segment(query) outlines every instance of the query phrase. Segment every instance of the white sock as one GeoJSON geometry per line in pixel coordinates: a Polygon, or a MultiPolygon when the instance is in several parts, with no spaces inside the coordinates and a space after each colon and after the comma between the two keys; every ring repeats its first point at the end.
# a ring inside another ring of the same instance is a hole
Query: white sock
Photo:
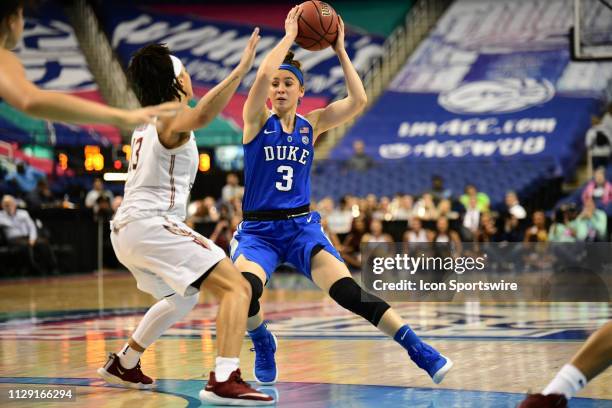
{"type": "Polygon", "coordinates": [[[216,357],[215,377],[218,382],[223,382],[227,381],[229,377],[232,372],[239,368],[239,358],[216,357]]]}
{"type": "Polygon", "coordinates": [[[587,384],[587,379],[576,367],[570,364],[565,364],[548,386],[543,390],[542,395],[557,394],[562,394],[569,400],[587,384]]]}
{"type": "Polygon", "coordinates": [[[127,342],[122,349],[118,354],[120,361],[121,366],[128,369],[134,368],[138,362],[142,353],[137,351],[130,347],[127,342]]]}

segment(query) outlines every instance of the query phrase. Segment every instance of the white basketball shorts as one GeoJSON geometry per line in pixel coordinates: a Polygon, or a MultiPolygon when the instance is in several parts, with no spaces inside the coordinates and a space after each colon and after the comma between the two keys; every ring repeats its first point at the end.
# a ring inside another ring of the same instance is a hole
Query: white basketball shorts
{"type": "Polygon", "coordinates": [[[111,242],[118,260],[129,269],[135,278],[139,289],[152,295],[158,299],[177,293],[183,296],[189,296],[196,293],[197,289],[190,285],[226,257],[224,251],[210,240],[190,228],[182,222],[168,218],[157,216],[129,222],[117,229],[111,227],[111,242]]]}

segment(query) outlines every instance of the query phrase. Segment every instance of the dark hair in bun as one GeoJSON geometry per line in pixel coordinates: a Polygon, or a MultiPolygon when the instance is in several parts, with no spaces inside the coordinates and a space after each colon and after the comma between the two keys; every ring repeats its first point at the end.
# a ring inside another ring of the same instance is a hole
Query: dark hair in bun
{"type": "Polygon", "coordinates": [[[295,67],[303,73],[301,69],[301,64],[298,60],[294,60],[294,54],[292,51],[288,51],[283,61],[283,63],[292,65],[295,67]]]}

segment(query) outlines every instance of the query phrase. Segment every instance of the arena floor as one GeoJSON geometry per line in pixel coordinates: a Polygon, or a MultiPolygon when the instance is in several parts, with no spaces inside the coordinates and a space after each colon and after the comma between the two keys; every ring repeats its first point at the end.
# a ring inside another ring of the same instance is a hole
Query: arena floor
{"type": "MultiPolygon", "coordinates": [[[[279,384],[261,389],[277,398],[278,406],[306,408],[322,407],[505,408],[515,407],[528,390],[539,391],[571,356],[590,333],[612,317],[612,307],[609,303],[496,305],[474,304],[396,304],[397,308],[418,333],[455,361],[455,367],[440,386],[434,385],[426,374],[415,366],[404,351],[365,322],[341,309],[316,290],[269,289],[263,304],[272,329],[279,337],[278,361],[280,373],[279,384]]],[[[77,386],[76,402],[39,402],[2,400],[2,407],[162,407],[200,407],[198,393],[214,362],[214,317],[216,308],[207,295],[186,320],[176,325],[143,355],[143,371],[157,379],[157,387],[151,391],[126,390],[105,385],[96,375],[96,369],[104,363],[108,353],[119,349],[153,299],[137,290],[128,273],[107,273],[102,281],[94,275],[6,282],[0,283],[0,392],[5,396],[9,390],[33,384],[77,386]]],[[[612,407],[612,370],[608,370],[586,387],[569,405],[578,408],[612,407]]],[[[252,380],[253,353],[249,351],[250,343],[245,340],[241,356],[241,366],[247,380],[252,380]]]]}

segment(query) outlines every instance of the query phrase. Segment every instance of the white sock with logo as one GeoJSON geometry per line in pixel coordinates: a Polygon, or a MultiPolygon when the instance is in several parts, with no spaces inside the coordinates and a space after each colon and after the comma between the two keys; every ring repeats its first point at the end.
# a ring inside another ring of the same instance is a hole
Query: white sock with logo
{"type": "Polygon", "coordinates": [[[227,381],[229,377],[232,372],[239,368],[239,358],[216,357],[215,378],[217,382],[223,382],[227,381]]]}
{"type": "Polygon", "coordinates": [[[122,349],[118,354],[120,361],[121,367],[128,369],[134,368],[138,362],[142,354],[142,353],[137,351],[130,347],[127,342],[122,349]]]}
{"type": "Polygon", "coordinates": [[[587,379],[576,367],[570,364],[565,364],[548,386],[543,390],[542,395],[557,394],[562,394],[569,400],[587,384],[587,379]]]}

